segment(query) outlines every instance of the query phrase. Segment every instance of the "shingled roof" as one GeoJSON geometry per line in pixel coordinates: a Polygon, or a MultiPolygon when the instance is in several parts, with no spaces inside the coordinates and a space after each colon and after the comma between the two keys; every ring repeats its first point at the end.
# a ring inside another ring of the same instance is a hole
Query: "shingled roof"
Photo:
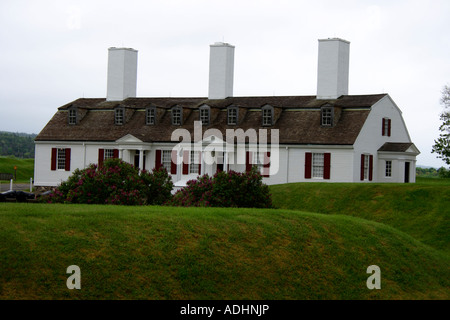
{"type": "MultiPolygon", "coordinates": [[[[375,95],[357,95],[345,96],[332,100],[319,100],[314,96],[243,97],[233,97],[217,100],[210,100],[206,98],[129,98],[125,100],[112,102],[102,98],[84,98],[78,99],[59,108],[57,112],[35,139],[37,141],[95,141],[113,142],[129,134],[145,142],[170,142],[172,133],[176,128],[184,128],[190,131],[193,139],[194,121],[199,121],[199,108],[204,105],[208,105],[211,109],[211,121],[209,126],[203,126],[203,131],[213,128],[221,131],[225,138],[226,129],[271,129],[279,129],[279,142],[283,144],[309,144],[352,145],[355,141],[370,112],[370,107],[387,95],[385,93],[375,95]],[[333,127],[321,127],[320,122],[320,108],[325,105],[334,106],[338,116],[333,127]],[[274,107],[276,120],[273,126],[267,127],[262,126],[262,115],[261,108],[267,105],[274,107]],[[175,106],[183,107],[183,126],[172,125],[170,113],[170,109],[175,106]],[[226,109],[230,106],[239,107],[239,115],[240,119],[238,125],[228,125],[226,109]],[[156,107],[158,111],[158,118],[156,125],[145,125],[145,111],[146,107],[156,107]],[[122,125],[114,125],[114,108],[120,106],[126,110],[126,122],[122,125]],[[77,108],[82,116],[76,125],[69,125],[68,120],[68,112],[69,108],[77,108]]],[[[270,132],[268,136],[270,141],[270,132]]]]}

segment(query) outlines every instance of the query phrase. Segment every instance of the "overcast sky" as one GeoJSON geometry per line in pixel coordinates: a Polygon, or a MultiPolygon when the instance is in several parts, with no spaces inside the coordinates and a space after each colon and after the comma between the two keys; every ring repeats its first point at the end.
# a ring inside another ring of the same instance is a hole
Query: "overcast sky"
{"type": "Polygon", "coordinates": [[[443,108],[439,102],[443,86],[450,83],[450,0],[415,1],[411,0],[368,1],[362,0],[320,0],[310,1],[288,0],[168,0],[126,1],[0,0],[0,131],[39,133],[60,106],[81,97],[106,97],[107,51],[108,47],[130,47],[139,50],[137,97],[175,97],[188,96],[205,97],[208,93],[209,45],[215,42],[227,42],[235,46],[234,96],[316,95],[318,39],[337,37],[350,41],[350,73],[349,94],[365,94],[388,93],[401,109],[412,139],[421,152],[417,164],[439,167],[445,164],[430,151],[434,141],[439,136],[439,115],[443,108]]]}

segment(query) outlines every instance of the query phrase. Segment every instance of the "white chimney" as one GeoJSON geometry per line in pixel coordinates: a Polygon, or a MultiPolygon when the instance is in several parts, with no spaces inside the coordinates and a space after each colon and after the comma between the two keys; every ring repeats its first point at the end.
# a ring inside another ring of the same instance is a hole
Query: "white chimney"
{"type": "Polygon", "coordinates": [[[108,49],[108,63],[107,86],[107,101],[120,101],[130,97],[136,97],[137,71],[137,52],[139,51],[129,48],[117,48],[113,47],[108,49]]]}
{"type": "Polygon", "coordinates": [[[318,67],[317,90],[317,99],[335,99],[342,95],[348,95],[349,71],[349,52],[350,42],[337,38],[319,40],[318,67]]]}
{"type": "Polygon", "coordinates": [[[227,43],[218,42],[210,46],[210,56],[209,79],[209,88],[208,99],[223,99],[233,96],[233,86],[234,64],[234,51],[235,47],[227,43]]]}

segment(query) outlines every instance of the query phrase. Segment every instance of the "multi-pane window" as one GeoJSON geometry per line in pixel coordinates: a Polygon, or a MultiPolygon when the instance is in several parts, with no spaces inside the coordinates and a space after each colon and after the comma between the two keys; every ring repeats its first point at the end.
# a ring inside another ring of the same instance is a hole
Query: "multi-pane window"
{"type": "Polygon", "coordinates": [[[369,157],[371,156],[367,155],[364,155],[364,165],[363,163],[364,167],[363,166],[364,174],[364,180],[368,180],[369,178],[369,157]]]}
{"type": "Polygon", "coordinates": [[[253,159],[252,164],[257,167],[258,171],[262,173],[263,172],[264,162],[264,153],[253,152],[253,159]]]}
{"type": "Polygon", "coordinates": [[[170,173],[171,172],[171,168],[172,158],[171,160],[172,151],[170,150],[163,150],[162,153],[162,164],[165,169],[170,173]]]}
{"type": "Polygon", "coordinates": [[[73,108],[72,108],[70,109],[69,110],[69,119],[68,117],[69,124],[73,125],[77,123],[77,110],[73,108]]]}
{"type": "Polygon", "coordinates": [[[268,126],[272,125],[273,121],[273,109],[270,107],[263,107],[262,112],[263,123],[262,121],[263,126],[268,126]]]}
{"type": "Polygon", "coordinates": [[[391,134],[391,119],[389,118],[383,118],[382,121],[382,135],[385,136],[390,136],[391,134]]]}
{"type": "Polygon", "coordinates": [[[315,178],[323,178],[324,176],[324,154],[322,153],[313,153],[312,156],[312,177],[315,178]]]}
{"type": "Polygon", "coordinates": [[[191,151],[190,154],[189,174],[199,174],[199,153],[195,151],[191,151]]]}
{"type": "Polygon", "coordinates": [[[115,111],[115,124],[118,125],[123,125],[124,121],[124,109],[122,108],[116,108],[115,111]]]}
{"type": "Polygon", "coordinates": [[[105,149],[104,152],[104,157],[105,161],[107,159],[114,158],[114,149],[105,149]]]}
{"type": "Polygon", "coordinates": [[[210,109],[207,107],[201,107],[200,110],[200,120],[203,126],[204,125],[209,125],[210,117],[210,109]]]}
{"type": "Polygon", "coordinates": [[[229,107],[227,111],[227,117],[228,125],[237,125],[238,117],[238,109],[235,107],[229,107]]]}
{"type": "Polygon", "coordinates": [[[66,166],[66,149],[62,148],[58,148],[57,151],[57,169],[60,170],[65,170],[66,166]]]}
{"type": "Polygon", "coordinates": [[[392,161],[386,161],[385,172],[385,176],[387,177],[391,177],[392,175],[392,161]]]}
{"type": "Polygon", "coordinates": [[[172,124],[175,125],[181,125],[182,123],[182,109],[178,107],[174,107],[176,108],[172,108],[172,124]]]}
{"type": "Polygon", "coordinates": [[[156,122],[156,108],[147,108],[146,111],[146,124],[149,125],[154,125],[156,122]]]}
{"type": "Polygon", "coordinates": [[[330,107],[325,107],[321,109],[321,125],[324,126],[332,126],[333,124],[333,109],[330,107]]]}

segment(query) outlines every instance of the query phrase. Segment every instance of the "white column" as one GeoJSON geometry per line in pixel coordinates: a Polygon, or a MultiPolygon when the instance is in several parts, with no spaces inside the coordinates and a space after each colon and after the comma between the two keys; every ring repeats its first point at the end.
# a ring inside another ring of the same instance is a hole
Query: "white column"
{"type": "Polygon", "coordinates": [[[200,151],[201,163],[201,172],[198,174],[203,175],[205,174],[205,171],[206,167],[205,169],[206,164],[204,160],[204,152],[202,151],[200,151]]]}
{"type": "Polygon", "coordinates": [[[224,172],[228,172],[228,154],[225,150],[224,152],[223,159],[223,170],[224,172]]]}
{"type": "Polygon", "coordinates": [[[144,150],[140,149],[142,150],[139,150],[139,167],[140,171],[142,171],[144,166],[143,160],[144,158],[144,150]]]}

